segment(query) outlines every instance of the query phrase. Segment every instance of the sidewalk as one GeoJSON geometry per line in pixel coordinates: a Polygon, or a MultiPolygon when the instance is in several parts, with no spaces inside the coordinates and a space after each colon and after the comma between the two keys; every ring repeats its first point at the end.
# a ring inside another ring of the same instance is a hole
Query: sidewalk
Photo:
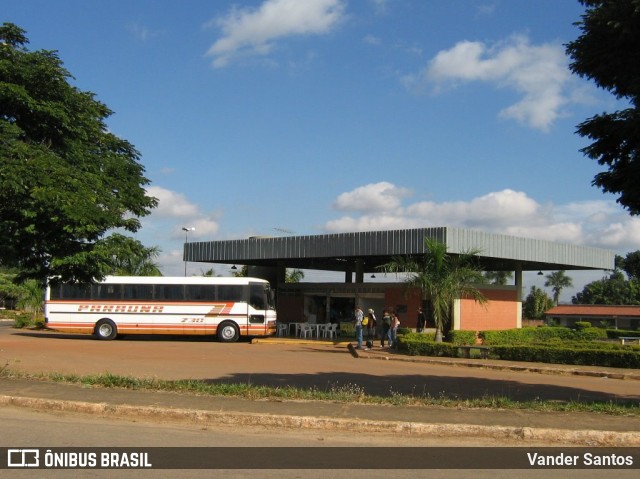
{"type": "MultiPolygon", "coordinates": [[[[82,413],[121,418],[134,417],[140,420],[189,423],[203,426],[207,424],[296,428],[368,433],[380,432],[443,437],[477,437],[513,440],[514,446],[535,442],[577,445],[627,447],[640,445],[640,417],[622,417],[583,413],[532,412],[523,410],[455,409],[436,407],[379,406],[350,403],[337,403],[313,401],[254,401],[225,397],[213,397],[163,392],[98,388],[43,381],[19,379],[0,379],[0,405],[82,413]]],[[[496,368],[529,371],[533,374],[576,374],[595,375],[613,380],[640,380],[640,370],[603,370],[588,367],[536,364],[474,359],[408,357],[376,347],[369,351],[351,351],[359,359],[432,362],[451,364],[461,367],[496,368]]],[[[272,338],[255,340],[261,342],[275,342],[300,343],[297,339],[272,338]]],[[[312,344],[320,344],[319,340],[306,340],[312,344]]],[[[346,355],[350,343],[343,343],[346,355]]]]}

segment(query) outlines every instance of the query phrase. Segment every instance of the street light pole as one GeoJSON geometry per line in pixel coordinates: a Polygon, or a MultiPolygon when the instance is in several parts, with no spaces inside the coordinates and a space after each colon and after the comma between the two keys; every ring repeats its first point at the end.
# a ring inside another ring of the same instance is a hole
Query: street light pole
{"type": "MultiPolygon", "coordinates": [[[[189,244],[188,243],[188,235],[190,231],[194,231],[196,227],[182,227],[182,230],[185,231],[185,245],[189,244]]],[[[187,263],[186,256],[185,254],[184,269],[184,275],[186,278],[187,274],[187,263]]]]}

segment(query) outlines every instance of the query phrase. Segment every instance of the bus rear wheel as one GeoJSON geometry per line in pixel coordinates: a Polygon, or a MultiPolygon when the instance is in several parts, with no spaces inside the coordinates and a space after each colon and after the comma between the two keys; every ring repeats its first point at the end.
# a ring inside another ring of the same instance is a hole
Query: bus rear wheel
{"type": "Polygon", "coordinates": [[[234,342],[238,340],[239,336],[239,330],[236,324],[229,322],[224,322],[218,326],[217,333],[217,338],[222,342],[234,342]]]}
{"type": "Polygon", "coordinates": [[[117,334],[117,328],[115,324],[111,320],[107,319],[102,319],[97,322],[94,331],[95,336],[99,339],[104,340],[112,340],[116,338],[117,334]]]}

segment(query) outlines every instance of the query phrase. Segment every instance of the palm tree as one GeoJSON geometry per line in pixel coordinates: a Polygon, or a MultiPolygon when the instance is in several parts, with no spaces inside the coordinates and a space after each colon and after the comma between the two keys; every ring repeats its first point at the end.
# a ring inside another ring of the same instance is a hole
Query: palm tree
{"type": "Polygon", "coordinates": [[[424,242],[426,253],[415,257],[394,257],[392,261],[379,267],[386,272],[397,273],[407,273],[407,278],[404,283],[409,288],[419,288],[422,292],[423,299],[429,300],[436,329],[435,340],[441,343],[444,329],[450,321],[454,300],[462,298],[471,298],[483,305],[487,303],[486,297],[472,284],[483,283],[482,271],[476,266],[474,258],[480,252],[476,250],[470,250],[457,256],[447,255],[447,245],[436,240],[427,238],[424,242]]]}
{"type": "Polygon", "coordinates": [[[114,274],[117,276],[162,276],[159,264],[153,260],[159,255],[160,250],[157,246],[148,248],[143,247],[140,250],[132,252],[129,256],[117,258],[114,274]]]}
{"type": "Polygon", "coordinates": [[[565,270],[560,270],[551,273],[545,277],[546,281],[544,285],[546,287],[551,287],[552,289],[554,303],[558,306],[559,299],[561,292],[564,288],[573,286],[572,282],[572,278],[565,275],[565,270]]]}
{"type": "Polygon", "coordinates": [[[286,271],[286,275],[285,282],[288,283],[298,283],[303,279],[305,275],[303,271],[298,269],[291,269],[293,270],[288,270],[286,271]]]}
{"type": "Polygon", "coordinates": [[[34,320],[43,312],[44,288],[40,283],[30,278],[20,285],[20,293],[17,304],[17,308],[30,312],[32,315],[34,320]]]}

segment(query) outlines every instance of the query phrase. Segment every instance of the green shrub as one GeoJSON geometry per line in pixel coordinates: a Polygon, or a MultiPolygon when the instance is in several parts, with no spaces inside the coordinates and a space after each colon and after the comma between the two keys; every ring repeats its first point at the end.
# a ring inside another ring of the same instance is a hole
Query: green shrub
{"type": "Polygon", "coordinates": [[[578,330],[580,330],[593,327],[591,326],[593,325],[589,322],[584,321],[582,322],[579,321],[575,323],[575,328],[578,330]]]}
{"type": "Polygon", "coordinates": [[[582,329],[577,329],[575,332],[575,340],[590,341],[603,339],[607,339],[607,331],[601,328],[591,327],[587,327],[582,329]]]}
{"type": "Polygon", "coordinates": [[[19,329],[32,326],[34,324],[33,315],[26,313],[17,313],[14,318],[14,327],[19,329]]]}
{"type": "Polygon", "coordinates": [[[451,330],[447,335],[447,341],[453,344],[458,345],[472,345],[476,343],[476,331],[469,331],[451,330]]]}
{"type": "Polygon", "coordinates": [[[601,339],[606,339],[607,332],[599,328],[586,327],[581,329],[574,330],[564,327],[553,327],[545,326],[535,328],[531,327],[516,329],[489,331],[484,331],[480,333],[485,345],[497,345],[506,344],[510,345],[521,344],[536,344],[563,341],[579,341],[601,339]]]}
{"type": "Polygon", "coordinates": [[[347,336],[354,337],[355,335],[355,326],[353,323],[349,322],[341,322],[339,327],[340,335],[343,336],[347,336]]]}
{"type": "Polygon", "coordinates": [[[415,356],[453,357],[456,357],[457,353],[457,347],[447,343],[437,343],[426,338],[427,335],[420,335],[423,337],[414,337],[418,335],[414,333],[400,337],[399,336],[398,347],[399,351],[405,352],[410,355],[415,356]]]}

